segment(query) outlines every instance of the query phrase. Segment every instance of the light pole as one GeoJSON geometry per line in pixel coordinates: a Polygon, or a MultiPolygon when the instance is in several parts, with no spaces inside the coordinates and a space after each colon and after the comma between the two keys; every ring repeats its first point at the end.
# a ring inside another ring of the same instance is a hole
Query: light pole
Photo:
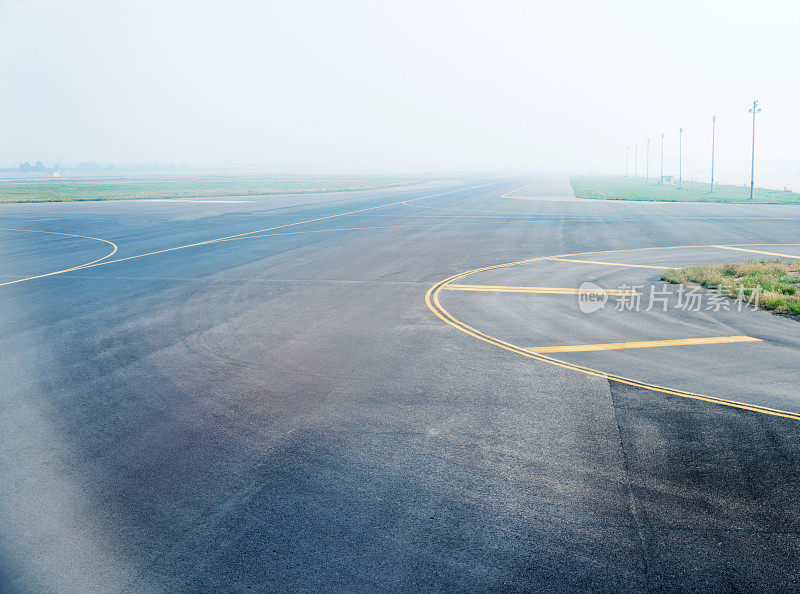
{"type": "Polygon", "coordinates": [[[626,145],[626,157],[625,172],[625,176],[626,180],[628,178],[629,164],[629,151],[630,145],[626,145]]]}
{"type": "Polygon", "coordinates": [[[682,189],[682,134],[683,130],[682,126],[679,130],[679,189],[682,189]]]}
{"type": "Polygon", "coordinates": [[[649,154],[650,140],[648,137],[646,147],[646,181],[649,181],[649,154]]]}
{"type": "Polygon", "coordinates": [[[635,163],[634,178],[638,178],[638,143],[639,142],[635,143],[635,163]]]}
{"type": "Polygon", "coordinates": [[[754,100],[753,107],[748,111],[753,114],[752,133],[751,163],[750,197],[750,201],[753,199],[754,189],[754,157],[755,135],[755,129],[756,113],[761,111],[757,100],[754,100]]]}
{"type": "Polygon", "coordinates": [[[664,157],[664,134],[662,131],[661,138],[661,154],[660,175],[659,184],[662,184],[663,182],[664,173],[663,169],[664,157]]]}
{"type": "Polygon", "coordinates": [[[710,193],[713,193],[714,189],[714,167],[715,145],[715,128],[716,116],[714,115],[712,119],[712,141],[711,164],[711,176],[710,193]]]}

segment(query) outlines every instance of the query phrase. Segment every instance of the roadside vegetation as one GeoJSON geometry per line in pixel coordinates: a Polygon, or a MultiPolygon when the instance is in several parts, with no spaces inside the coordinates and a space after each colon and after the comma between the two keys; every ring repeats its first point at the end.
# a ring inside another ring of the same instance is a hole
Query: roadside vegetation
{"type": "Polygon", "coordinates": [[[694,266],[681,269],[670,269],[660,278],[665,281],[678,284],[697,285],[706,289],[717,291],[734,299],[738,298],[754,304],[761,308],[783,314],[800,315],[800,261],[769,260],[713,265],[694,266]]]}
{"type": "Polygon", "coordinates": [[[414,180],[386,179],[345,179],[341,178],[277,179],[266,177],[234,176],[177,177],[118,177],[94,178],[90,177],[54,179],[50,178],[0,180],[0,203],[21,202],[47,202],[169,198],[197,198],[254,196],[278,194],[331,192],[375,189],[410,184],[414,180]]]}
{"type": "Polygon", "coordinates": [[[678,188],[677,180],[669,184],[658,184],[657,180],[646,181],[640,178],[594,177],[579,176],[570,179],[577,198],[591,199],[649,201],[693,202],[746,203],[800,204],[800,193],[786,191],[756,188],[752,202],[749,199],[749,187],[716,184],[712,194],[708,183],[695,182],[684,179],[682,188],[678,188]]]}

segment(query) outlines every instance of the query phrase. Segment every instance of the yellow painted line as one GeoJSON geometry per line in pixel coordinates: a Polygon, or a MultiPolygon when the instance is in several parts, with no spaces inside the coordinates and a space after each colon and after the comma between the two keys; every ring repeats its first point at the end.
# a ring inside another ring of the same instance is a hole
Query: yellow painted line
{"type": "Polygon", "coordinates": [[[610,289],[606,290],[602,289],[591,290],[575,288],[534,287],[526,286],[499,286],[483,285],[451,284],[446,287],[446,290],[459,291],[494,292],[523,293],[552,294],[577,295],[584,294],[633,295],[637,293],[633,290],[610,289]]]}
{"type": "Polygon", "coordinates": [[[509,197],[509,195],[528,186],[533,184],[536,180],[529,182],[522,185],[507,192],[500,196],[500,198],[505,198],[509,197]]]}
{"type": "Polygon", "coordinates": [[[715,245],[710,247],[716,248],[736,251],[753,253],[793,259],[800,259],[800,256],[780,253],[749,249],[742,248],[722,245],[715,245]]]}
{"type": "Polygon", "coordinates": [[[472,189],[483,187],[490,184],[480,185],[447,192],[420,197],[406,201],[402,201],[335,214],[326,216],[252,231],[234,235],[217,238],[200,242],[173,247],[119,259],[108,261],[92,265],[96,266],[131,260],[153,255],[194,247],[241,238],[245,238],[252,235],[314,222],[318,222],[331,219],[389,207],[401,204],[455,193],[472,189]]]}
{"type": "MultiPolygon", "coordinates": [[[[496,185],[497,181],[491,183],[423,196],[404,201],[399,201],[331,215],[286,224],[208,240],[164,249],[113,260],[105,260],[117,251],[117,246],[109,241],[94,237],[73,235],[76,237],[83,237],[105,242],[114,246],[114,250],[102,258],[79,266],[15,280],[0,284],[0,286],[8,285],[50,276],[58,275],[80,269],[106,265],[189,248],[249,237],[257,234],[314,222],[318,222],[354,214],[361,213],[422,200],[456,193],[473,189],[496,185]]],[[[61,233],[53,233],[60,235],[70,235],[61,233]]]]}
{"type": "MultiPolygon", "coordinates": [[[[432,286],[425,295],[426,305],[437,317],[449,325],[467,334],[492,345],[528,358],[610,381],[671,395],[789,419],[800,420],[800,413],[771,408],[728,399],[665,387],[582,366],[531,351],[481,332],[453,316],[440,303],[439,294],[445,287],[455,281],[486,270],[503,268],[545,260],[549,257],[535,257],[518,261],[472,269],[446,278],[432,286]]],[[[635,248],[624,250],[608,250],[584,253],[606,253],[656,250],[697,248],[711,246],[671,246],[667,247],[635,248]]],[[[582,254],[564,254],[568,255],[584,255],[582,254]]]]}
{"type": "Polygon", "coordinates": [[[105,239],[89,236],[78,235],[56,232],[10,228],[2,228],[0,231],[10,231],[48,234],[87,239],[106,243],[112,246],[112,250],[107,254],[101,258],[79,265],[69,268],[42,274],[0,283],[0,287],[14,284],[35,279],[57,275],[94,265],[105,260],[113,255],[117,252],[118,248],[117,244],[105,239]]]}
{"type": "Polygon", "coordinates": [[[604,343],[577,345],[534,347],[529,347],[525,349],[539,353],[578,352],[599,351],[629,349],[651,348],[676,346],[701,345],[750,342],[760,342],[761,339],[742,335],[733,336],[698,338],[630,342],[604,343]]]}
{"type": "Polygon", "coordinates": [[[620,263],[573,259],[560,257],[548,257],[545,259],[556,261],[561,261],[597,265],[601,265],[623,267],[645,268],[650,269],[660,269],[664,270],[670,268],[665,266],[658,266],[635,264],[620,263]]]}

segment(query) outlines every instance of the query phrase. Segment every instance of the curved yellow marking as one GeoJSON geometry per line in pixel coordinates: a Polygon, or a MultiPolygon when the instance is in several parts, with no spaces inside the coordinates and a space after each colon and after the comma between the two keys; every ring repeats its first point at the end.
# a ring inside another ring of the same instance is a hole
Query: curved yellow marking
{"type": "MultiPolygon", "coordinates": [[[[479,331],[453,316],[439,302],[439,292],[452,282],[483,271],[550,259],[550,257],[537,257],[518,261],[473,269],[449,277],[435,284],[426,292],[425,301],[429,309],[445,323],[467,334],[498,347],[532,359],[611,381],[662,393],[779,417],[800,420],[800,413],[791,412],[682,390],[669,388],[594,369],[533,352],[479,331]]],[[[556,257],[564,257],[591,254],[629,252],[649,250],[680,249],[706,247],[715,247],[707,245],[705,246],[676,246],[614,250],[608,250],[562,255],[556,257]]]]}
{"type": "Polygon", "coordinates": [[[112,250],[107,254],[101,258],[79,265],[69,268],[42,274],[0,283],[0,287],[40,278],[57,275],[90,266],[105,260],[115,254],[119,248],[114,242],[104,239],[95,237],[56,232],[22,229],[0,228],[0,231],[9,231],[50,234],[71,237],[94,240],[106,243],[112,246],[112,250]]]}

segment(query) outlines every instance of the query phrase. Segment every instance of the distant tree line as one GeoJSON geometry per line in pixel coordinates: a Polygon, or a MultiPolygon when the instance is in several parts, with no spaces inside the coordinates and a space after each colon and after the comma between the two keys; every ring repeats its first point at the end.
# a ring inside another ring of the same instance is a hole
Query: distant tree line
{"type": "MultiPolygon", "coordinates": [[[[54,164],[53,167],[48,167],[41,161],[37,161],[32,166],[30,162],[24,162],[19,165],[19,171],[29,173],[49,172],[58,170],[61,167],[59,163],[54,164]]],[[[86,170],[88,171],[106,169],[110,170],[114,169],[114,164],[109,164],[105,166],[92,162],[84,162],[79,164],[76,168],[80,170],[86,170]]]]}
{"type": "Polygon", "coordinates": [[[19,170],[22,172],[44,172],[49,170],[42,161],[37,161],[33,166],[29,162],[25,162],[19,165],[19,170]]]}

